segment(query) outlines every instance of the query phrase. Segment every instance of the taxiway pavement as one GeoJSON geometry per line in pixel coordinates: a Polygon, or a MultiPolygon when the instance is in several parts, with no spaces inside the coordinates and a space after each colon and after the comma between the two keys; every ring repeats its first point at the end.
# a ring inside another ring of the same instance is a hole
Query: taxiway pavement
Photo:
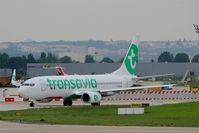
{"type": "Polygon", "coordinates": [[[54,125],[34,124],[26,124],[22,123],[6,122],[0,121],[0,133],[50,133],[61,132],[80,133],[198,133],[199,129],[199,128],[181,127],[142,127],[126,126],[120,127],[122,126],[92,126],[72,125],[54,125]]]}

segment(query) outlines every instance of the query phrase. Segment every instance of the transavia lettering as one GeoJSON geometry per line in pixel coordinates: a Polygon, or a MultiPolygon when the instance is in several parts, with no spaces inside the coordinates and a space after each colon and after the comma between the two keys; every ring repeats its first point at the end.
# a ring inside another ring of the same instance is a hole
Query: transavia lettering
{"type": "Polygon", "coordinates": [[[83,89],[90,88],[94,89],[97,88],[97,83],[96,79],[72,79],[54,80],[46,79],[49,87],[50,87],[51,90],[62,89],[83,89]]]}

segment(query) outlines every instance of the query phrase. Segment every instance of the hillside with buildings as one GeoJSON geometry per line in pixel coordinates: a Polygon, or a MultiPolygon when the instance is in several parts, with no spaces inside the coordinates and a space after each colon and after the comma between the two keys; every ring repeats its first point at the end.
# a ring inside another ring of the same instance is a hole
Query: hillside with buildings
{"type": "MultiPolygon", "coordinates": [[[[83,41],[62,41],[64,40],[56,41],[44,41],[40,42],[31,40],[25,40],[27,41],[15,42],[1,42],[0,45],[0,53],[6,52],[10,56],[17,56],[28,55],[26,54],[32,53],[33,54],[35,58],[39,58],[41,52],[46,52],[46,53],[50,52],[57,56],[59,58],[65,56],[70,56],[73,60],[77,60],[78,61],[83,62],[84,60],[85,55],[89,54],[94,56],[95,60],[100,60],[104,57],[109,57],[114,60],[117,61],[123,57],[124,56],[129,45],[129,41],[122,40],[118,41],[102,41],[98,40],[98,41],[93,40],[83,41]]],[[[174,54],[182,52],[188,53],[187,54],[191,57],[195,56],[194,55],[199,53],[199,43],[196,41],[188,41],[184,39],[182,42],[181,40],[175,41],[141,41],[139,44],[140,49],[139,60],[141,62],[151,62],[152,59],[156,61],[158,57],[162,52],[167,51],[168,51],[174,54]]]]}

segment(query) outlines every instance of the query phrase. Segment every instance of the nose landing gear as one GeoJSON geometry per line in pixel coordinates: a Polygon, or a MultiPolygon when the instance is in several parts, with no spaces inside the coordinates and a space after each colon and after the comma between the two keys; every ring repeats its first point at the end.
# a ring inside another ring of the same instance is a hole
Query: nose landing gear
{"type": "Polygon", "coordinates": [[[63,104],[65,106],[72,106],[72,100],[70,99],[64,99],[63,104]]]}
{"type": "Polygon", "coordinates": [[[34,102],[31,101],[29,105],[30,107],[34,107],[35,106],[34,102]]]}

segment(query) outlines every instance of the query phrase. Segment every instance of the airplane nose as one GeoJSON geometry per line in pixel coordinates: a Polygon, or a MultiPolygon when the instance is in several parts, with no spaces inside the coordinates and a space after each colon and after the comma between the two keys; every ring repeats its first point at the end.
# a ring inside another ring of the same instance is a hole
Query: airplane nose
{"type": "Polygon", "coordinates": [[[28,98],[27,95],[27,89],[23,87],[20,87],[18,91],[19,95],[20,96],[24,98],[28,98]]]}

